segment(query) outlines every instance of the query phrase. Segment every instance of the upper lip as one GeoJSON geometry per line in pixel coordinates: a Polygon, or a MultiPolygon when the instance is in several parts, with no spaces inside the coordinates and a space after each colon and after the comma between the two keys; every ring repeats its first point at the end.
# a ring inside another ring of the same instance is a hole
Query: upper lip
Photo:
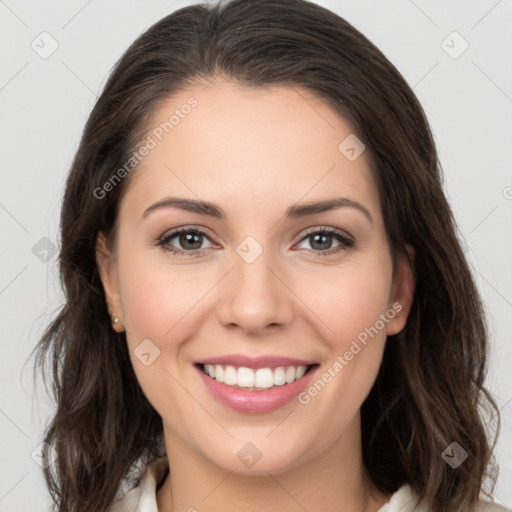
{"type": "Polygon", "coordinates": [[[266,368],[274,369],[278,367],[295,366],[308,366],[318,363],[314,361],[301,360],[294,358],[271,355],[265,355],[257,357],[252,357],[239,354],[231,354],[233,355],[228,355],[204,359],[200,361],[196,361],[196,364],[225,365],[229,365],[239,367],[245,367],[253,369],[266,368]]]}

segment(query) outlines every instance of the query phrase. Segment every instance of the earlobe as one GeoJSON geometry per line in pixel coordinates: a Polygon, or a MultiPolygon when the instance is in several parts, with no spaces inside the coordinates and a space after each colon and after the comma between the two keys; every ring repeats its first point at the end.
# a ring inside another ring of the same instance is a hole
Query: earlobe
{"type": "Polygon", "coordinates": [[[110,317],[112,322],[112,326],[115,331],[120,332],[124,330],[122,326],[122,308],[117,276],[117,267],[114,255],[103,233],[101,231],[97,237],[95,254],[97,266],[103,286],[110,317]]]}
{"type": "Polygon", "coordinates": [[[412,306],[414,296],[415,282],[413,270],[414,266],[415,252],[412,246],[406,244],[406,248],[409,258],[407,258],[405,254],[400,256],[398,262],[393,282],[389,305],[390,310],[392,309],[395,313],[394,317],[388,322],[386,330],[387,335],[392,335],[397,334],[402,331],[406,324],[408,316],[412,306]]]}

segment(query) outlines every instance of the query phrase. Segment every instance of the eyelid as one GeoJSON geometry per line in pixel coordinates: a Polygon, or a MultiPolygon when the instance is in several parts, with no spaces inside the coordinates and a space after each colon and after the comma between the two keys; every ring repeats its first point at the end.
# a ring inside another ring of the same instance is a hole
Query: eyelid
{"type": "Polygon", "coordinates": [[[315,233],[322,232],[335,233],[345,238],[355,242],[354,237],[347,232],[339,228],[332,227],[326,226],[318,226],[311,228],[307,228],[305,231],[301,232],[301,238],[298,240],[301,241],[307,236],[315,233]]]}
{"type": "MultiPolygon", "coordinates": [[[[318,225],[306,229],[293,237],[296,238],[300,235],[297,241],[302,241],[302,239],[310,234],[325,231],[333,231],[353,241],[355,241],[354,237],[346,231],[336,227],[318,225]]],[[[169,236],[178,234],[183,231],[198,231],[211,239],[216,238],[210,234],[211,232],[208,228],[198,225],[186,225],[171,229],[163,233],[159,238],[160,240],[169,236]]]]}
{"type": "Polygon", "coordinates": [[[215,237],[209,229],[200,225],[185,225],[167,230],[159,237],[159,240],[166,238],[170,236],[175,236],[183,232],[195,231],[205,235],[212,241],[215,237]]]}
{"type": "MultiPolygon", "coordinates": [[[[163,240],[175,238],[177,236],[182,233],[191,232],[197,232],[203,235],[213,243],[214,243],[214,237],[210,233],[210,231],[206,228],[194,225],[192,226],[186,225],[165,231],[158,239],[157,242],[161,242],[163,240]]],[[[191,250],[186,252],[192,252],[191,250]]]]}

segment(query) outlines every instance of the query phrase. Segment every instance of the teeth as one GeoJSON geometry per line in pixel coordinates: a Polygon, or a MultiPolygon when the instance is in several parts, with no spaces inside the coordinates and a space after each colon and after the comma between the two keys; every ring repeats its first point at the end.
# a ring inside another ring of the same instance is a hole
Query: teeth
{"type": "Polygon", "coordinates": [[[211,377],[215,379],[219,382],[224,382],[224,370],[222,366],[218,365],[212,366],[214,365],[206,365],[209,366],[208,372],[209,372],[211,377]],[[213,375],[210,374],[213,372],[213,375]]]}
{"type": "Polygon", "coordinates": [[[288,367],[286,371],[285,378],[286,382],[289,383],[293,382],[295,379],[295,377],[296,371],[294,367],[288,367]]]}
{"type": "Polygon", "coordinates": [[[254,386],[258,388],[262,388],[267,389],[271,387],[275,384],[274,378],[274,374],[271,369],[267,368],[262,368],[252,372],[255,376],[255,381],[254,386]]]}
{"type": "Polygon", "coordinates": [[[273,370],[269,368],[261,368],[255,371],[251,368],[217,365],[204,364],[203,372],[219,382],[232,386],[244,388],[261,389],[268,389],[273,387],[291,383],[303,377],[307,370],[307,366],[301,366],[295,367],[291,366],[285,367],[278,367],[273,370]]]}

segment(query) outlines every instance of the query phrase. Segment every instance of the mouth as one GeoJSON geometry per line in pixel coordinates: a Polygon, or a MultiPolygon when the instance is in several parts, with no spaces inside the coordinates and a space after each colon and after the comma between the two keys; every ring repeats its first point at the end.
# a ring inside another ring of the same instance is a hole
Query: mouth
{"type": "Polygon", "coordinates": [[[287,365],[275,367],[265,367],[254,369],[249,367],[220,364],[215,364],[195,363],[195,366],[205,375],[210,379],[218,383],[221,383],[232,388],[247,391],[258,391],[260,392],[272,390],[288,386],[302,379],[320,365],[317,363],[306,365],[287,365]]]}
{"type": "Polygon", "coordinates": [[[318,363],[295,366],[291,364],[285,366],[252,368],[241,366],[236,367],[231,365],[202,363],[195,363],[194,366],[200,379],[209,393],[219,404],[237,412],[255,414],[270,413],[290,403],[293,399],[298,397],[311,382],[320,365],[318,363]]]}

